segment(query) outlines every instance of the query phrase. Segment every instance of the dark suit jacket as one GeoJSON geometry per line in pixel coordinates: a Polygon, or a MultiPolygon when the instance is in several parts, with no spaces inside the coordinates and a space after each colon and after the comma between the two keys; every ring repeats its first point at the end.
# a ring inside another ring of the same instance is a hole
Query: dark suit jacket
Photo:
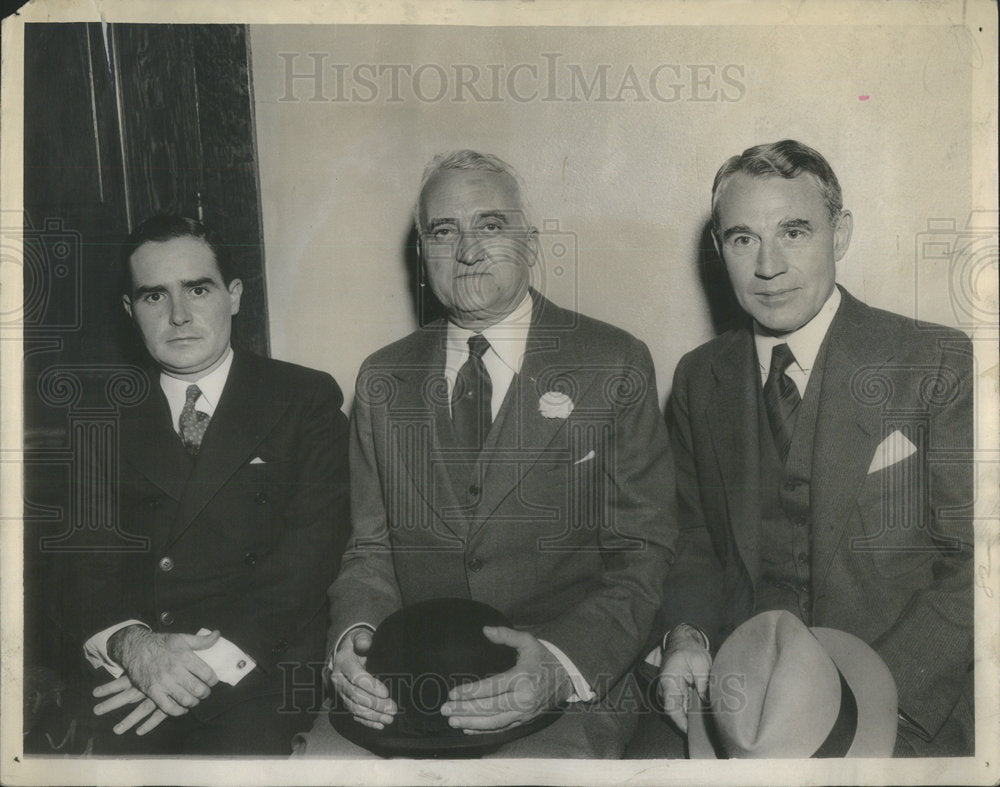
{"type": "Polygon", "coordinates": [[[222,683],[194,712],[209,717],[248,692],[280,690],[283,675],[278,662],[322,662],[326,622],[326,589],[336,573],[348,530],[347,419],[340,410],[343,395],[329,374],[237,351],[219,403],[206,432],[194,468],[172,426],[169,409],[155,372],[151,375],[149,396],[135,408],[124,410],[120,420],[120,517],[123,530],[148,539],[148,549],[138,553],[96,554],[82,577],[81,637],[133,617],[162,632],[194,633],[201,628],[216,629],[254,658],[259,668],[231,690],[222,683]],[[173,561],[168,571],[163,569],[164,556],[173,561]]]}
{"type": "Polygon", "coordinates": [[[340,575],[330,589],[332,622],[330,648],[348,627],[361,621],[375,626],[401,606],[432,597],[465,597],[487,602],[505,613],[515,626],[555,645],[569,657],[600,697],[623,676],[649,632],[676,535],[673,501],[674,478],[667,437],[658,408],[654,371],[647,348],[624,331],[562,309],[535,294],[526,354],[482,451],[486,470],[473,506],[464,509],[444,467],[450,456],[437,430],[450,422],[444,371],[446,324],[441,320],[373,354],[360,369],[352,419],[351,451],[353,532],[340,575]],[[540,395],[557,389],[568,394],[575,406],[568,418],[545,418],[539,411],[540,395]]]}
{"type": "MultiPolygon", "coordinates": [[[[948,720],[969,726],[972,717],[956,720],[970,711],[973,648],[972,429],[972,350],[969,338],[957,331],[914,321],[864,305],[842,290],[843,300],[830,329],[813,448],[810,507],[812,518],[811,585],[814,625],[847,630],[871,644],[888,665],[898,686],[900,709],[922,728],[924,737],[935,737],[948,720]],[[919,450],[888,468],[868,472],[878,445],[899,429],[919,450]]],[[[750,326],[729,332],[685,355],[677,366],[668,414],[678,476],[682,528],[677,567],[667,582],[666,625],[687,621],[708,632],[715,646],[753,612],[755,586],[759,577],[758,390],[761,384],[750,326]]],[[[942,735],[955,748],[962,734],[953,730],[942,735]]]]}

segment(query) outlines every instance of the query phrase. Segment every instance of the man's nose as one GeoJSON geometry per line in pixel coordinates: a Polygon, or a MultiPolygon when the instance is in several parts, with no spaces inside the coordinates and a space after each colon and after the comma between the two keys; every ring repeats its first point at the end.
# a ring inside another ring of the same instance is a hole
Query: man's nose
{"type": "Polygon", "coordinates": [[[171,324],[176,325],[182,325],[190,321],[191,317],[191,312],[183,298],[175,299],[171,300],[170,319],[171,324]]]}
{"type": "Polygon", "coordinates": [[[471,232],[461,232],[456,245],[455,256],[456,260],[461,263],[467,265],[472,265],[481,260],[482,256],[482,246],[475,234],[471,232]]]}
{"type": "Polygon", "coordinates": [[[782,273],[786,272],[787,266],[783,253],[768,243],[762,243],[757,256],[755,273],[758,278],[767,279],[771,279],[782,273]]]}

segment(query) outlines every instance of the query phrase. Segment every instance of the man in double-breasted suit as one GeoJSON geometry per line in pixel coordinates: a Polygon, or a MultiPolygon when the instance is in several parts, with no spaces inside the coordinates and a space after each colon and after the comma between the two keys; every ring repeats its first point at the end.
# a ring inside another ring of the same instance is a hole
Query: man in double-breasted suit
{"type": "Polygon", "coordinates": [[[230,325],[239,307],[242,284],[232,273],[224,248],[198,222],[173,216],[155,216],[139,227],[128,241],[124,258],[123,301],[156,365],[148,398],[122,414],[119,433],[121,529],[147,543],[139,552],[100,552],[94,556],[81,581],[81,625],[87,658],[116,677],[95,689],[97,714],[117,713],[114,734],[98,736],[96,751],[219,754],[288,754],[292,734],[308,726],[309,694],[309,663],[322,664],[327,616],[325,589],[335,576],[348,529],[347,423],[338,386],[328,374],[230,349],[230,325]]]}
{"type": "Polygon", "coordinates": [[[677,564],[664,593],[667,628],[659,682],[668,714],[684,730],[686,701],[691,685],[704,694],[712,653],[735,627],[760,611],[785,608],[810,625],[846,630],[869,643],[889,666],[900,697],[896,755],[972,754],[973,601],[972,562],[972,353],[970,340],[956,330],[924,324],[864,305],[834,283],[835,264],[847,250],[853,226],[834,173],[819,152],[788,140],[752,148],[725,162],[713,186],[713,232],[739,302],[752,320],[687,354],[677,366],[668,414],[678,475],[681,530],[677,564]]]}
{"type": "MultiPolygon", "coordinates": [[[[558,307],[529,287],[530,268],[536,260],[537,232],[526,219],[518,181],[508,165],[491,155],[461,151],[436,159],[426,171],[417,212],[422,260],[431,287],[449,315],[372,355],[360,370],[352,419],[352,535],[340,575],[331,587],[331,683],[357,721],[377,728],[392,724],[396,709],[385,688],[363,669],[373,630],[394,610],[424,599],[455,596],[486,602],[506,614],[514,628],[484,629],[488,639],[517,649],[517,664],[509,672],[453,690],[442,709],[452,726],[468,732],[499,730],[527,722],[560,703],[569,702],[568,711],[550,727],[500,747],[498,756],[620,757],[635,720],[607,697],[627,672],[649,632],[674,541],[673,478],[666,431],[659,416],[653,368],[647,347],[623,331],[558,307]]],[[[301,743],[304,756],[363,753],[343,742],[323,717],[301,743]]]]}

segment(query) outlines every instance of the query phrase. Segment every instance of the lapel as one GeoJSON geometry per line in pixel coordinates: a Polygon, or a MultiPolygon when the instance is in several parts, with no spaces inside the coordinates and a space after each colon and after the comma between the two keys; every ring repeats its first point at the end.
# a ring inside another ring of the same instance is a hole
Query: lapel
{"type": "Polygon", "coordinates": [[[742,560],[751,578],[756,581],[759,571],[759,524],[760,520],[759,477],[758,404],[759,371],[751,330],[744,328],[733,333],[729,342],[723,344],[711,363],[716,385],[712,398],[704,404],[703,420],[708,424],[722,480],[730,527],[742,560]]]}
{"type": "Polygon", "coordinates": [[[823,581],[829,571],[836,548],[845,533],[851,510],[866,475],[870,460],[882,436],[880,422],[881,408],[865,401],[867,387],[880,381],[872,376],[894,357],[891,348],[881,346],[871,329],[867,307],[841,288],[843,300],[830,329],[829,341],[820,397],[812,465],[811,496],[816,587],[823,581]],[[863,370],[869,386],[858,387],[858,372],[863,370]]]}
{"type": "Polygon", "coordinates": [[[181,497],[179,510],[170,534],[170,543],[176,541],[189,527],[215,494],[250,457],[251,452],[271,430],[288,406],[287,396],[279,395],[272,369],[264,358],[236,351],[222,395],[203,438],[202,446],[181,497]]]}
{"type": "MultiPolygon", "coordinates": [[[[150,379],[150,394],[138,406],[124,410],[121,416],[120,455],[134,471],[175,501],[179,501],[183,495],[186,482],[191,472],[192,464],[171,424],[171,417],[168,403],[159,384],[159,371],[152,370],[147,372],[150,379]]],[[[161,517],[153,517],[154,529],[152,535],[154,544],[163,544],[169,534],[169,522],[161,517]]],[[[120,471],[119,482],[126,476],[120,471]]]]}
{"type": "MultiPolygon", "coordinates": [[[[532,318],[521,368],[513,381],[484,447],[482,496],[470,534],[470,538],[483,527],[497,508],[531,470],[555,438],[566,426],[568,419],[544,417],[539,411],[539,398],[548,390],[566,390],[576,402],[582,401],[593,382],[593,372],[585,369],[585,358],[580,352],[567,348],[568,332],[567,327],[573,324],[571,314],[548,301],[532,289],[533,306],[532,318]]],[[[582,341],[581,346],[586,347],[588,342],[582,341]]]]}
{"type": "Polygon", "coordinates": [[[416,334],[413,346],[407,347],[407,356],[413,359],[411,363],[395,363],[383,372],[394,379],[395,394],[385,409],[388,449],[389,455],[404,468],[416,490],[432,512],[451,532],[463,540],[467,534],[468,523],[461,505],[453,490],[447,468],[447,461],[456,459],[447,390],[443,374],[445,359],[446,323],[442,320],[422,329],[416,334]]]}

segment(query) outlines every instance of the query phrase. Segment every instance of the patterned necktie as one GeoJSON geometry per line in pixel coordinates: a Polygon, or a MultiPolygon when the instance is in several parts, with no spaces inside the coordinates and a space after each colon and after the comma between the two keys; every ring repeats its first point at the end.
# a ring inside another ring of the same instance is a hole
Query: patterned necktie
{"type": "Polygon", "coordinates": [[[187,387],[185,403],[179,418],[180,434],[181,440],[187,452],[193,456],[198,454],[210,417],[207,413],[195,410],[195,403],[201,395],[201,391],[197,385],[191,385],[187,387]]]}
{"type": "Polygon", "coordinates": [[[463,447],[473,447],[480,451],[492,424],[491,402],[492,398],[492,382],[482,360],[483,355],[490,347],[488,340],[480,334],[475,334],[468,339],[469,357],[459,370],[452,393],[451,405],[453,426],[458,444],[463,447]]]}
{"type": "Polygon", "coordinates": [[[795,425],[796,415],[801,399],[797,386],[786,374],[786,370],[795,359],[787,344],[782,343],[773,347],[769,373],[763,389],[765,405],[772,434],[782,462],[786,462],[795,425]]]}

